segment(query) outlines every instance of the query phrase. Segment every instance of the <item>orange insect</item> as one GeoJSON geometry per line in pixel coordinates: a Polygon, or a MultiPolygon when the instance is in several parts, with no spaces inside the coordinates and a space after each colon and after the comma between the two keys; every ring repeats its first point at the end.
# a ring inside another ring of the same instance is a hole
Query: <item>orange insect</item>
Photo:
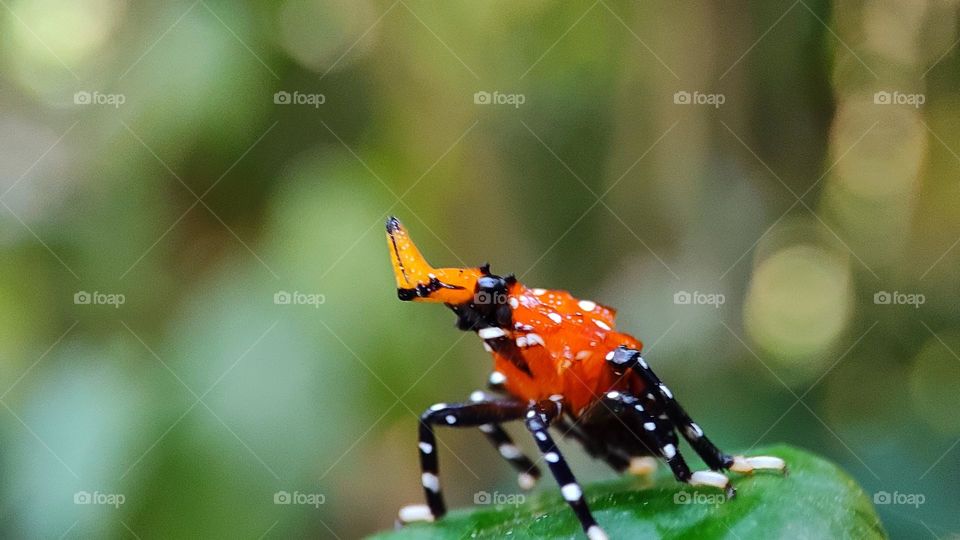
{"type": "Polygon", "coordinates": [[[433,426],[478,427],[516,470],[521,488],[531,489],[540,475],[538,467],[518,449],[500,425],[505,422],[523,419],[567,502],[577,516],[589,540],[599,540],[608,537],[591,514],[581,488],[548,431],[552,426],[581,444],[591,456],[603,460],[617,471],[648,474],[656,468],[656,456],[665,460],[678,480],[690,484],[717,487],[731,497],[736,493],[722,470],[749,473],[761,469],[786,471],[784,460],[769,456],[731,456],[719,450],[689,416],[641,356],[642,342],[615,329],[615,310],[591,301],[577,299],[565,291],[528,288],[511,276],[501,277],[491,273],[488,265],[472,268],[432,268],[424,259],[398,220],[392,217],[386,223],[387,237],[400,300],[443,303],[455,313],[460,330],[475,331],[495,360],[488,386],[498,396],[476,391],[467,403],[433,405],[420,417],[418,442],[426,504],[405,507],[400,511],[400,522],[439,519],[447,512],[439,485],[437,451],[433,426]],[[691,472],[679,450],[677,431],[685,438],[711,470],[691,472]]]}

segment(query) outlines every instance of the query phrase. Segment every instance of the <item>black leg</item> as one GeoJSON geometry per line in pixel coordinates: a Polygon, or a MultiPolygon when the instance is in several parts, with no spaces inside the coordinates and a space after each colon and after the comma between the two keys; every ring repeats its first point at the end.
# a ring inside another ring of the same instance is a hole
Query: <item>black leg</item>
{"type": "Polygon", "coordinates": [[[711,470],[715,471],[728,469],[737,472],[751,473],[756,469],[767,469],[785,471],[785,463],[779,458],[763,456],[751,457],[732,456],[723,452],[708,439],[700,426],[693,421],[675,398],[673,394],[654,372],[642,357],[639,351],[624,347],[619,347],[607,355],[607,362],[618,376],[623,375],[626,370],[631,369],[640,376],[655,399],[663,405],[666,414],[711,470]]]}
{"type": "Polygon", "coordinates": [[[614,471],[620,473],[627,469],[630,464],[627,458],[622,455],[617,453],[602,441],[596,438],[592,438],[585,434],[576,423],[572,424],[562,417],[555,419],[554,425],[564,436],[578,442],[591,457],[605,461],[614,471]]]}
{"type": "MultiPolygon", "coordinates": [[[[499,423],[480,424],[479,428],[504,459],[508,461],[518,474],[518,482],[521,488],[527,490],[532,489],[541,475],[540,469],[516,446],[510,437],[503,429],[499,423]]],[[[491,401],[495,398],[479,390],[471,394],[471,401],[477,402],[491,401]]]]}
{"type": "Polygon", "coordinates": [[[440,403],[432,406],[421,415],[419,425],[419,451],[422,473],[422,482],[430,515],[426,516],[416,515],[421,519],[438,519],[447,513],[440,487],[438,473],[438,462],[435,436],[433,430],[434,425],[442,425],[452,427],[473,427],[522,418],[527,408],[525,404],[507,400],[499,401],[479,402],[464,404],[450,404],[440,403]]]}
{"type": "Polygon", "coordinates": [[[594,519],[584,498],[582,489],[548,431],[549,426],[561,413],[562,407],[559,402],[547,400],[534,405],[526,412],[525,425],[534,437],[537,445],[557,482],[561,487],[561,493],[579,520],[584,531],[590,540],[606,540],[607,536],[594,519]]]}

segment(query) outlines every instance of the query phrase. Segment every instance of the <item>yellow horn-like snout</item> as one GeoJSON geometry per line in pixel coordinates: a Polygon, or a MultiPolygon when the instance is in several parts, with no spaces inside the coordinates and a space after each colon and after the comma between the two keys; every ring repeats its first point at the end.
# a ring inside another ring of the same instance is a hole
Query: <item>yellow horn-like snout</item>
{"type": "Polygon", "coordinates": [[[459,304],[469,302],[473,299],[477,280],[484,275],[480,268],[434,268],[426,261],[397,218],[391,216],[386,222],[386,235],[397,286],[398,296],[401,300],[408,300],[426,302],[441,302],[451,304],[459,304]]]}

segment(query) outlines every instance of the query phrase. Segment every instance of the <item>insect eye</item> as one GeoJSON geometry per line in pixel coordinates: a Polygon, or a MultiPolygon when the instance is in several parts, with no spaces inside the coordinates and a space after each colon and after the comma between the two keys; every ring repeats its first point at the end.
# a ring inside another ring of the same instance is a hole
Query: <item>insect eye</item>
{"type": "Polygon", "coordinates": [[[505,285],[502,279],[498,277],[494,276],[484,276],[479,278],[477,282],[478,289],[492,290],[496,290],[501,288],[505,285]]]}

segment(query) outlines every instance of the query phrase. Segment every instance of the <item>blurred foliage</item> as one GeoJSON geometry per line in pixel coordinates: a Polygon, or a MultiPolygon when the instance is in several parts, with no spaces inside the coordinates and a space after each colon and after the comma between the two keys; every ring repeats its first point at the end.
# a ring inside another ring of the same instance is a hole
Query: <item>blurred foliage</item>
{"type": "MultiPolygon", "coordinates": [[[[646,341],[647,357],[717,443],[737,448],[782,441],[826,455],[854,475],[868,493],[923,494],[924,504],[879,504],[878,510],[893,537],[960,535],[960,466],[958,408],[960,379],[960,217],[957,6],[953,0],[763,3],[331,1],[133,3],[123,0],[8,0],[0,5],[0,413],[0,535],[7,537],[355,537],[390,526],[400,506],[421,499],[415,452],[415,416],[432,402],[459,400],[484,382],[491,362],[472,336],[456,332],[444,309],[397,303],[382,236],[384,217],[400,215],[430,260],[445,265],[491,263],[533,285],[562,288],[619,308],[618,326],[646,341]],[[475,93],[523,94],[523,105],[477,104],[475,93]],[[323,495],[323,504],[274,504],[276,494],[323,495]],[[685,104],[681,92],[697,97],[723,95],[722,105],[685,104]],[[76,504],[86,491],[95,502],[123,498],[123,504],[76,504]],[[297,304],[275,303],[280,292],[296,293],[297,304]]],[[[467,505],[478,490],[510,490],[512,474],[474,432],[442,432],[443,483],[453,505],[467,505]]],[[[572,465],[584,479],[609,476],[603,467],[571,449],[572,465]]]]}

